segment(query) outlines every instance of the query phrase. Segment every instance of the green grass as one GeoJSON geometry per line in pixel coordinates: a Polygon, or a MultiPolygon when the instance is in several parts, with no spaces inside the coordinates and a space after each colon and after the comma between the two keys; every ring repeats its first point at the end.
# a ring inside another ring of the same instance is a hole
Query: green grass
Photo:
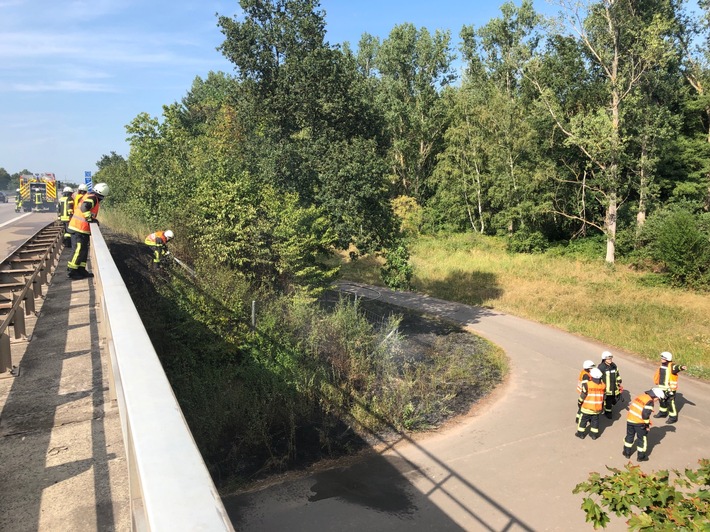
{"type": "MultiPolygon", "coordinates": [[[[689,373],[710,379],[710,297],[706,294],[671,288],[655,282],[653,274],[636,271],[623,265],[607,266],[601,256],[598,261],[581,260],[557,254],[531,255],[507,253],[503,239],[469,234],[418,238],[411,246],[415,290],[435,297],[469,304],[486,306],[561,328],[637,354],[650,360],[656,360],[661,351],[673,351],[680,363],[688,365],[689,373]]],[[[382,283],[372,271],[363,274],[366,265],[374,269],[379,262],[371,259],[368,263],[343,263],[342,275],[349,279],[378,284],[382,283]]]]}

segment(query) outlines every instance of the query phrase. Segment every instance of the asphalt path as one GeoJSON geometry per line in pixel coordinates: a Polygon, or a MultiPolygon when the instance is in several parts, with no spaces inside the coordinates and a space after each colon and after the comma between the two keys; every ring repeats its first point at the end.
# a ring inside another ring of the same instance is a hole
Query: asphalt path
{"type": "MultiPolygon", "coordinates": [[[[620,468],[629,462],[622,455],[626,424],[625,404],[651,387],[656,365],[635,355],[550,327],[485,308],[453,303],[410,292],[399,292],[353,283],[341,283],[341,290],[452,320],[502,347],[509,358],[510,370],[507,381],[470,413],[438,432],[413,439],[404,435],[395,445],[380,445],[358,459],[286,477],[261,489],[223,498],[236,530],[344,531],[447,530],[515,531],[520,530],[592,530],[580,508],[582,495],[572,495],[572,489],[593,471],[607,474],[606,466],[620,468]],[[603,350],[613,351],[624,385],[624,403],[617,404],[612,421],[602,416],[599,440],[575,438],[576,382],[584,359],[600,362],[603,350]]],[[[699,458],[710,458],[710,384],[681,374],[676,402],[679,408],[679,423],[670,426],[657,419],[649,434],[649,461],[639,465],[645,470],[697,468],[699,458]]],[[[624,521],[615,517],[606,530],[625,530],[624,521]]],[[[674,353],[682,364],[682,353],[674,353]]]]}

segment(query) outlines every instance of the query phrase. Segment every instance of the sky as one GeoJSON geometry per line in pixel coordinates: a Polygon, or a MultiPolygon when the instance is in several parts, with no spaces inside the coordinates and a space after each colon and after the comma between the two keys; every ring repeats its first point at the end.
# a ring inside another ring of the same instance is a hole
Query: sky
{"type": "MultiPolygon", "coordinates": [[[[60,181],[82,183],[86,172],[96,173],[96,161],[113,151],[128,156],[125,128],[141,111],[162,119],[162,107],[180,100],[187,94],[195,77],[205,78],[210,71],[234,72],[233,66],[216,49],[224,40],[217,24],[216,14],[233,17],[242,13],[237,0],[0,0],[0,166],[12,174],[27,169],[34,173],[52,172],[60,181]]],[[[395,25],[409,22],[419,28],[451,30],[453,43],[458,43],[458,33],[464,24],[479,27],[500,15],[500,2],[485,0],[321,0],[330,45],[349,41],[354,49],[362,34],[367,33],[384,39],[395,25]]],[[[550,15],[556,11],[546,0],[534,0],[535,10],[550,15]]]]}

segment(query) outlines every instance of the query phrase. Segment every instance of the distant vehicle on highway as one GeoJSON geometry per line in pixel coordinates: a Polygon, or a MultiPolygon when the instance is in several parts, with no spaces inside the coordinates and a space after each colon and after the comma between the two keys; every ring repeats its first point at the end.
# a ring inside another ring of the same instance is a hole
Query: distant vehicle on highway
{"type": "Polygon", "coordinates": [[[0,192],[0,203],[7,203],[8,201],[8,199],[6,195],[2,192],[0,192]]]}

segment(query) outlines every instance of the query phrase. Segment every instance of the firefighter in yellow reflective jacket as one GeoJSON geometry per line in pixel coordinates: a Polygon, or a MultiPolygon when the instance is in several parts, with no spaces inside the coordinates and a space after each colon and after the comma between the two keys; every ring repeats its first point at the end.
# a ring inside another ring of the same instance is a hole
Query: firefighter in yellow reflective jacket
{"type": "Polygon", "coordinates": [[[83,279],[89,277],[93,277],[93,273],[86,271],[91,231],[90,224],[97,221],[100,203],[109,192],[109,186],[104,183],[100,183],[95,186],[93,191],[82,196],[80,204],[75,206],[68,228],[74,251],[67,265],[68,277],[72,279],[83,279]]]}
{"type": "Polygon", "coordinates": [[[659,413],[654,417],[661,418],[668,417],[666,423],[671,424],[677,422],[678,418],[678,414],[675,402],[675,397],[678,387],[678,374],[682,371],[687,370],[687,366],[674,364],[671,364],[673,357],[670,352],[663,352],[661,355],[661,365],[654,375],[654,383],[665,392],[665,398],[659,401],[659,413]]]}
{"type": "Polygon", "coordinates": [[[638,450],[637,461],[641,462],[647,460],[648,440],[647,435],[650,429],[650,419],[653,412],[654,404],[655,400],[665,400],[665,392],[661,389],[657,387],[642,393],[632,401],[628,409],[629,411],[627,418],[627,432],[624,442],[623,456],[628,459],[633,455],[634,449],[638,450]]]}
{"type": "Polygon", "coordinates": [[[72,195],[73,191],[71,187],[65,187],[63,190],[63,195],[59,198],[57,207],[58,213],[58,219],[63,227],[64,235],[64,246],[71,247],[71,235],[68,231],[68,225],[73,213],[73,206],[74,204],[72,195]]]}
{"type": "Polygon", "coordinates": [[[19,213],[22,209],[23,202],[20,188],[16,189],[15,204],[15,212],[19,213]]]}
{"type": "Polygon", "coordinates": [[[174,238],[174,234],[172,230],[168,230],[164,231],[157,231],[147,236],[144,242],[149,248],[151,253],[152,259],[151,265],[154,267],[160,267],[162,257],[169,255],[169,251],[167,249],[167,243],[174,238]]]}
{"type": "Polygon", "coordinates": [[[613,415],[613,407],[618,401],[620,394],[623,392],[622,381],[617,365],[613,362],[613,354],[607,350],[602,353],[602,360],[598,367],[603,375],[603,381],[605,385],[605,390],[604,413],[608,419],[612,419],[613,415]]]}
{"type": "Polygon", "coordinates": [[[602,372],[597,368],[592,368],[589,373],[590,379],[581,384],[582,391],[578,399],[579,409],[582,415],[577,427],[576,436],[582,439],[586,437],[586,429],[588,423],[590,426],[590,435],[591,439],[596,440],[599,434],[599,416],[603,410],[603,406],[605,393],[605,386],[602,380],[602,372]]]}

